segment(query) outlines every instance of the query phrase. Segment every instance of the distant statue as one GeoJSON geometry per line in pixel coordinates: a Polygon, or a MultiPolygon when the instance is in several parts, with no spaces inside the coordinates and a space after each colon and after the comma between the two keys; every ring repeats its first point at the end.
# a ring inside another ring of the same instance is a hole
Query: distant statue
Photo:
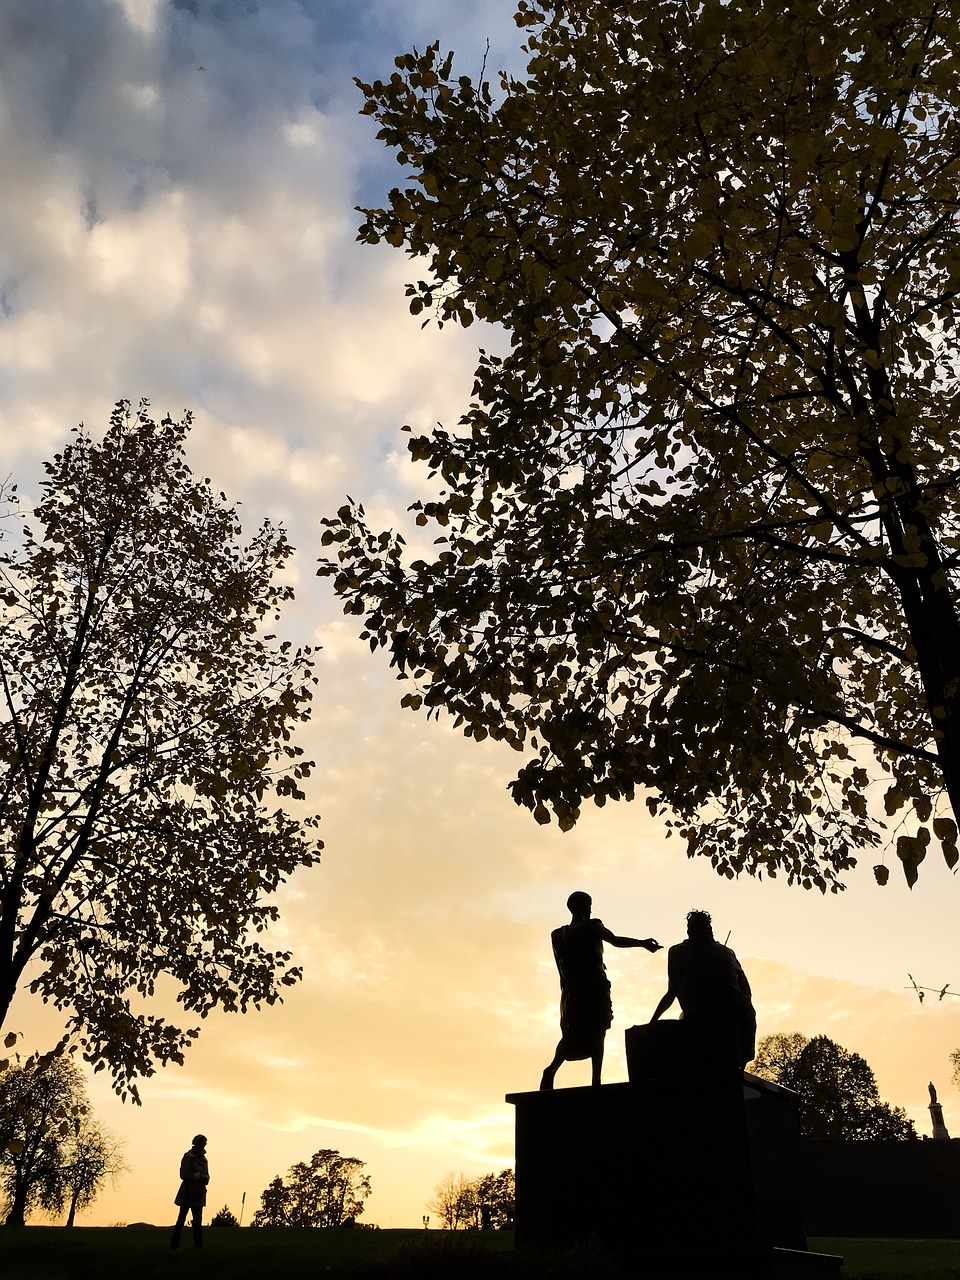
{"type": "Polygon", "coordinates": [[[934,1140],[947,1141],[951,1139],[944,1121],[942,1106],[937,1099],[937,1093],[934,1085],[931,1081],[928,1085],[930,1097],[930,1103],[928,1108],[931,1117],[932,1131],[932,1136],[934,1140]]]}
{"type": "Polygon", "coordinates": [[[194,1137],[191,1149],[183,1155],[180,1165],[181,1184],[175,1198],[175,1203],[180,1208],[171,1243],[173,1249],[179,1248],[181,1235],[189,1211],[192,1215],[192,1230],[194,1247],[202,1247],[202,1214],[205,1203],[209,1172],[206,1154],[207,1138],[201,1134],[194,1137]]]}
{"type": "Polygon", "coordinates": [[[557,1069],[565,1061],[592,1059],[592,1085],[600,1086],[605,1034],[611,1025],[613,1016],[610,984],[603,961],[603,942],[619,948],[641,947],[654,953],[661,947],[653,938],[643,939],[615,936],[599,919],[591,918],[592,900],[585,892],[575,892],[566,900],[572,922],[554,930],[551,935],[553,951],[560,978],[561,992],[560,1018],[561,1036],[553,1060],[543,1071],[540,1090],[552,1090],[557,1069]]]}
{"type": "Polygon", "coordinates": [[[714,939],[710,914],[702,911],[691,911],[687,917],[687,939],[668,950],[668,990],[659,1003],[651,1019],[654,1023],[675,1001],[679,1001],[685,1021],[720,1043],[732,1036],[741,1070],[756,1054],[756,1016],[752,1003],[750,985],[733,950],[714,939]]]}

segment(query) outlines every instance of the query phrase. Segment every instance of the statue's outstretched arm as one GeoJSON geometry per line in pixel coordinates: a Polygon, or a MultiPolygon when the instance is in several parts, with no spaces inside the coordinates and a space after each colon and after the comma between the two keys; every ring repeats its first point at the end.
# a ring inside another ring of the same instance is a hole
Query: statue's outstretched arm
{"type": "Polygon", "coordinates": [[[651,952],[655,952],[661,949],[661,945],[654,938],[640,939],[615,935],[605,927],[601,935],[605,943],[622,948],[643,948],[651,952]]]}

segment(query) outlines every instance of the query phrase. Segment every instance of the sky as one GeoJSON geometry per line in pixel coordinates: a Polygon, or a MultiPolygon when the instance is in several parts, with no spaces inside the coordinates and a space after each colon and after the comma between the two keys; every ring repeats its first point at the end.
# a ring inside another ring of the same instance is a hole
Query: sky
{"type": "MultiPolygon", "coordinates": [[[[513,1113],[504,1095],[535,1088],[558,1038],[558,984],[548,941],[574,888],[592,893],[595,913],[615,932],[679,942],[689,908],[708,909],[753,983],[760,1032],[826,1033],[871,1062],[882,1094],[929,1132],[927,1081],[937,1083],[947,1125],[960,1138],[960,1091],[950,1083],[950,1051],[960,1046],[960,999],[917,1001],[907,974],[934,988],[960,978],[956,949],[957,881],[931,857],[912,892],[896,876],[881,890],[865,864],[841,895],[824,897],[772,881],[723,880],[667,836],[640,801],[586,813],[573,832],[538,827],[505,791],[520,759],[502,745],[466,742],[451,726],[399,708],[403,691],[316,574],[321,520],[351,495],[365,504],[372,526],[408,530],[407,506],[426,489],[426,475],[408,462],[400,427],[455,423],[468,400],[477,347],[502,340],[484,327],[429,329],[407,313],[403,289],[419,268],[392,248],[357,246],[358,204],[379,204],[401,173],[377,139],[352,78],[386,78],[395,55],[438,39],[466,73],[522,66],[521,39],[503,0],[45,0],[0,0],[0,471],[16,478],[25,501],[36,495],[41,466],[80,421],[96,432],[116,400],[148,398],[157,413],[196,415],[187,450],[192,466],[235,500],[249,529],[268,516],[286,524],[294,544],[297,599],[284,620],[284,635],[322,645],[315,712],[300,741],[317,765],[305,808],[322,814],[323,862],[283,887],[274,939],[293,949],[306,977],[279,1005],[256,1015],[210,1015],[186,1061],[142,1082],[142,1108],[116,1100],[102,1074],[88,1082],[98,1118],[126,1140],[127,1173],[80,1220],[89,1225],[172,1221],[179,1157],[199,1130],[209,1136],[210,1211],[225,1203],[248,1222],[269,1180],[323,1147],[365,1160],[374,1190],[364,1216],[383,1227],[419,1227],[434,1187],[448,1171],[476,1176],[513,1162],[513,1113]]],[[[625,1080],[622,1030],[649,1017],[665,987],[665,956],[622,950],[607,956],[616,1007],[603,1078],[625,1080]]],[[[63,1030],[58,1013],[19,996],[9,1020],[25,1048],[48,1049],[63,1030]]],[[[587,1084],[589,1063],[564,1065],[557,1086],[587,1084]]]]}

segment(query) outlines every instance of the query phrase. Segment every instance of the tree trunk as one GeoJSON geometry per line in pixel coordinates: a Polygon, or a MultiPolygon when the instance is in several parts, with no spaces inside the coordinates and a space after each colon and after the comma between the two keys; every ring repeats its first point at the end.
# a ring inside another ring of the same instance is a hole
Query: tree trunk
{"type": "Polygon", "coordinates": [[[80,1188],[75,1188],[72,1194],[67,1219],[65,1223],[65,1227],[72,1228],[75,1224],[75,1219],[77,1206],[80,1194],[80,1188]]]}
{"type": "Polygon", "coordinates": [[[19,1179],[15,1187],[12,1203],[4,1223],[8,1227],[18,1227],[23,1228],[25,1224],[25,1219],[27,1192],[26,1185],[20,1185],[19,1179]]]}

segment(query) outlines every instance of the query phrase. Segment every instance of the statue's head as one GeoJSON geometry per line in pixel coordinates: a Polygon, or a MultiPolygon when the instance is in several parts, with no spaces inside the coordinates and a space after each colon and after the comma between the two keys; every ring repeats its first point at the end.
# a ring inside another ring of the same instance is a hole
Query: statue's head
{"type": "Polygon", "coordinates": [[[713,940],[712,920],[709,913],[699,910],[692,910],[687,915],[687,933],[689,938],[693,940],[713,940]]]}
{"type": "Polygon", "coordinates": [[[589,917],[592,906],[592,900],[589,894],[582,891],[576,891],[571,894],[567,900],[567,907],[573,916],[582,918],[589,917]]]}

